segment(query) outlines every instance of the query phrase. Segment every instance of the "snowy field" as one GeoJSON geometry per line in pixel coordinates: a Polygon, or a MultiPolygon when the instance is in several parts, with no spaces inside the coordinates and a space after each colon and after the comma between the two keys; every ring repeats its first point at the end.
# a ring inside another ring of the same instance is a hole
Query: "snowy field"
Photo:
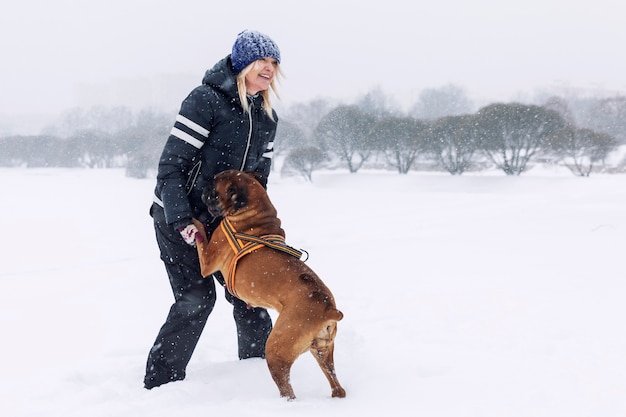
{"type": "Polygon", "coordinates": [[[626,265],[626,175],[604,175],[578,179],[568,172],[536,170],[515,178],[496,172],[458,177],[445,174],[419,173],[403,176],[391,172],[315,173],[313,185],[274,173],[268,189],[287,233],[287,243],[310,252],[309,263],[332,290],[345,317],[339,324],[335,357],[338,377],[348,393],[345,399],[330,399],[330,387],[310,355],[303,355],[293,367],[292,382],[298,399],[290,403],[280,398],[263,360],[237,361],[235,329],[228,303],[220,297],[186,373],[188,379],[148,391],[142,385],[146,356],[173,299],[157,249],[148,212],[154,181],[125,178],[123,170],[0,169],[2,196],[0,200],[1,255],[0,274],[0,416],[91,417],[261,416],[588,417],[622,417],[626,415],[626,265]]]}

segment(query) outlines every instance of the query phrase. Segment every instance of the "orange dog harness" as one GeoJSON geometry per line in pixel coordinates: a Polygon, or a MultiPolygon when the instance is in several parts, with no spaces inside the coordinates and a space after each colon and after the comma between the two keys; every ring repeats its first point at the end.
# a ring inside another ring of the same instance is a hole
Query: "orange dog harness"
{"type": "Polygon", "coordinates": [[[261,236],[256,236],[237,232],[230,221],[225,217],[220,224],[221,229],[227,238],[229,244],[235,255],[230,263],[225,281],[227,290],[234,296],[238,298],[235,288],[235,273],[238,260],[244,256],[264,246],[284,252],[297,258],[301,258],[304,251],[295,249],[287,245],[283,236],[273,234],[261,236]]]}

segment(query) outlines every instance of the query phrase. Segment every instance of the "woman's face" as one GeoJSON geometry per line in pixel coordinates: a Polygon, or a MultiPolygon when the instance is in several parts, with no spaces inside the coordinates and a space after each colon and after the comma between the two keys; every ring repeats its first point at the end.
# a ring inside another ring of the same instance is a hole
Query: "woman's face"
{"type": "Polygon", "coordinates": [[[254,95],[261,91],[264,91],[268,89],[275,76],[278,63],[276,59],[267,57],[254,61],[254,63],[250,71],[246,74],[245,78],[246,92],[250,95],[254,95]]]}

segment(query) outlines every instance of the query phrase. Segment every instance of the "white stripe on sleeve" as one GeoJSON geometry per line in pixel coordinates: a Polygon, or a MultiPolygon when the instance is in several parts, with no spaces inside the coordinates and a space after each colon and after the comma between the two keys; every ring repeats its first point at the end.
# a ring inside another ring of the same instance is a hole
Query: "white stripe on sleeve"
{"type": "Polygon", "coordinates": [[[205,137],[208,137],[209,130],[196,123],[185,117],[180,114],[179,113],[176,117],[176,121],[177,121],[205,137]]]}
{"type": "Polygon", "coordinates": [[[171,135],[172,135],[190,144],[198,149],[202,147],[204,143],[203,142],[184,132],[179,129],[174,127],[171,131],[171,135]]]}
{"type": "Polygon", "coordinates": [[[274,141],[273,141],[269,143],[265,151],[262,156],[270,159],[273,157],[273,153],[274,141]]]}

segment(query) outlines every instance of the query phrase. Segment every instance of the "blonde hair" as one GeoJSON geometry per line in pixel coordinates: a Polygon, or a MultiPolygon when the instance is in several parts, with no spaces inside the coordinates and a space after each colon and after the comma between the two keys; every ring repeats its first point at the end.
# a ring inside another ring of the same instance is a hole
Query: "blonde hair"
{"type": "MultiPolygon", "coordinates": [[[[270,119],[274,121],[270,95],[270,89],[279,99],[280,97],[277,91],[276,84],[277,79],[284,77],[280,66],[277,62],[276,67],[276,73],[270,84],[270,88],[267,90],[260,91],[259,93],[263,98],[263,108],[270,119]]],[[[247,97],[245,81],[246,76],[253,68],[257,61],[254,61],[243,69],[237,76],[237,84],[239,97],[244,111],[245,113],[249,112],[249,107],[247,97]]]]}

